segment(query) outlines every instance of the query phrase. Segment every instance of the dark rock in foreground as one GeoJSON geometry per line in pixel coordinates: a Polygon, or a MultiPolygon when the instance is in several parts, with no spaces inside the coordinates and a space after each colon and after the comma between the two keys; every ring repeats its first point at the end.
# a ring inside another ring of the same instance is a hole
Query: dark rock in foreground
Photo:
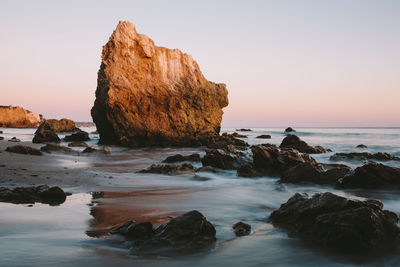
{"type": "Polygon", "coordinates": [[[89,134],[87,132],[83,131],[79,131],[77,132],[67,136],[65,136],[64,140],[68,142],[79,141],[90,141],[89,134]]]}
{"type": "Polygon", "coordinates": [[[166,174],[170,175],[179,174],[185,174],[194,173],[195,171],[194,167],[190,164],[185,163],[181,165],[164,165],[154,164],[152,165],[146,169],[139,171],[139,173],[147,173],[166,174]]]}
{"type": "Polygon", "coordinates": [[[200,154],[197,153],[185,156],[178,154],[171,156],[167,157],[163,162],[168,163],[182,162],[183,161],[200,162],[201,161],[200,154]]]}
{"type": "Polygon", "coordinates": [[[201,251],[209,248],[216,242],[216,231],[213,225],[199,212],[194,210],[177,217],[158,227],[155,231],[154,236],[144,242],[139,246],[134,248],[133,253],[144,254],[164,254],[187,253],[191,253],[201,251]]]}
{"type": "Polygon", "coordinates": [[[398,217],[394,212],[383,210],[383,204],[379,201],[375,200],[359,201],[346,198],[330,193],[319,193],[314,195],[310,198],[305,194],[303,195],[298,193],[293,196],[277,210],[271,213],[270,218],[273,224],[282,228],[288,232],[289,236],[296,237],[316,246],[326,248],[335,251],[349,254],[358,253],[363,255],[380,254],[387,253],[393,251],[398,244],[400,235],[400,227],[397,225],[398,217]]]}
{"type": "Polygon", "coordinates": [[[271,135],[260,135],[255,138],[262,139],[271,139],[271,135]]]}
{"type": "Polygon", "coordinates": [[[229,152],[222,149],[206,149],[206,155],[201,159],[203,166],[211,166],[216,168],[225,169],[235,169],[239,167],[240,165],[240,159],[238,155],[229,152]]]}
{"type": "Polygon", "coordinates": [[[0,136],[0,140],[4,140],[4,137],[0,136]]]}
{"type": "Polygon", "coordinates": [[[17,145],[18,146],[7,147],[6,151],[9,152],[21,154],[32,155],[42,155],[42,153],[39,149],[33,148],[29,146],[17,145]]]}
{"type": "Polygon", "coordinates": [[[51,126],[50,124],[46,123],[46,121],[44,121],[44,122],[40,124],[35,133],[32,142],[35,143],[54,142],[58,143],[59,142],[61,141],[56,132],[51,126]]]}
{"type": "Polygon", "coordinates": [[[154,236],[155,232],[151,223],[149,222],[137,223],[133,221],[128,221],[122,225],[114,230],[110,231],[110,234],[116,234],[121,235],[127,238],[127,239],[135,241],[136,246],[137,245],[154,236]]]}
{"type": "Polygon", "coordinates": [[[292,148],[297,150],[300,151],[298,152],[315,154],[320,153],[325,153],[330,151],[328,150],[327,150],[320,146],[312,147],[295,135],[290,134],[285,137],[280,145],[280,148],[292,148]]]}
{"type": "Polygon", "coordinates": [[[284,132],[286,133],[289,132],[296,132],[296,130],[292,129],[294,128],[289,127],[287,128],[286,128],[284,132]]]}
{"type": "Polygon", "coordinates": [[[331,156],[329,160],[366,160],[371,159],[383,161],[393,160],[396,161],[400,161],[400,158],[392,155],[388,153],[380,152],[373,154],[366,152],[354,152],[350,153],[337,153],[331,156]]]}
{"type": "Polygon", "coordinates": [[[306,163],[301,163],[293,167],[288,170],[283,172],[280,178],[281,183],[301,183],[326,184],[335,185],[338,179],[343,177],[352,170],[346,166],[334,167],[327,170],[320,164],[305,162],[306,163]]]}
{"type": "Polygon", "coordinates": [[[379,188],[386,189],[400,189],[400,168],[396,168],[385,165],[378,163],[370,162],[367,164],[357,168],[350,174],[338,180],[337,186],[341,188],[366,188],[375,189],[379,188]]]}
{"type": "Polygon", "coordinates": [[[368,148],[366,145],[362,144],[355,146],[358,148],[368,148]]]}
{"type": "Polygon", "coordinates": [[[9,189],[4,187],[0,187],[0,202],[7,202],[17,204],[28,204],[38,202],[53,205],[58,205],[64,202],[66,198],[66,194],[61,188],[57,187],[50,187],[46,185],[43,185],[35,187],[18,187],[13,189],[9,189]]]}
{"type": "Polygon", "coordinates": [[[50,153],[53,152],[72,152],[74,151],[70,148],[63,146],[61,146],[53,144],[47,144],[39,149],[42,151],[50,153]]]}
{"type": "Polygon", "coordinates": [[[232,227],[234,231],[236,236],[245,236],[250,234],[251,232],[251,226],[248,224],[241,222],[236,222],[232,227]]]}

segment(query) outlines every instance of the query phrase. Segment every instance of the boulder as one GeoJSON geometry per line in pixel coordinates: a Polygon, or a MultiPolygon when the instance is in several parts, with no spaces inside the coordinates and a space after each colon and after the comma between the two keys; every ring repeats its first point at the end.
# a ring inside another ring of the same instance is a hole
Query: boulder
{"type": "Polygon", "coordinates": [[[361,145],[357,145],[356,147],[359,148],[367,148],[369,147],[363,144],[359,144],[361,145]]]}
{"type": "Polygon", "coordinates": [[[203,166],[211,166],[216,168],[225,169],[235,169],[239,167],[240,165],[240,158],[236,155],[221,149],[208,149],[210,148],[206,149],[206,155],[201,159],[203,166]]]}
{"type": "Polygon", "coordinates": [[[378,163],[373,162],[369,162],[369,163],[357,168],[351,173],[338,180],[337,186],[341,188],[363,188],[376,189],[380,188],[385,189],[400,189],[400,168],[396,168],[385,165],[378,163]]]}
{"type": "Polygon", "coordinates": [[[37,113],[32,113],[32,112],[21,107],[15,106],[0,106],[0,127],[17,128],[37,128],[42,119],[41,115],[37,113]]]}
{"type": "Polygon", "coordinates": [[[250,234],[251,232],[251,225],[241,222],[236,222],[232,227],[234,231],[236,236],[245,236],[250,234]]]}
{"type": "Polygon", "coordinates": [[[52,128],[50,124],[44,122],[47,122],[45,121],[42,123],[40,124],[35,133],[32,142],[35,143],[53,142],[57,142],[56,143],[61,141],[54,129],[52,128]]]}
{"type": "Polygon", "coordinates": [[[232,135],[233,137],[240,138],[247,138],[247,136],[246,135],[242,135],[236,132],[235,131],[232,135]]]}
{"type": "Polygon", "coordinates": [[[343,253],[367,255],[385,253],[390,251],[395,248],[398,243],[400,235],[400,229],[397,224],[398,220],[398,216],[394,213],[389,211],[383,210],[383,205],[380,201],[374,200],[359,201],[347,198],[330,193],[320,193],[314,194],[311,198],[304,194],[297,193],[285,203],[281,205],[279,209],[272,212],[270,218],[273,224],[284,229],[292,237],[298,237],[310,244],[330,250],[343,253]]]}
{"type": "Polygon", "coordinates": [[[131,240],[135,241],[135,245],[138,245],[146,240],[147,240],[154,236],[155,232],[153,228],[153,225],[149,222],[135,223],[137,222],[132,221],[128,221],[123,224],[117,228],[110,231],[110,234],[116,234],[121,235],[125,237],[129,240],[131,240]]]}
{"type": "Polygon", "coordinates": [[[202,251],[211,247],[216,242],[216,231],[214,227],[200,212],[193,210],[175,218],[166,223],[161,225],[155,230],[155,234],[150,238],[145,241],[139,246],[133,248],[133,254],[165,254],[192,253],[202,251]]]}
{"type": "Polygon", "coordinates": [[[200,154],[197,153],[185,156],[178,154],[171,156],[167,157],[163,162],[168,163],[182,162],[183,161],[200,162],[201,161],[200,154]]]}
{"type": "Polygon", "coordinates": [[[16,153],[20,154],[33,155],[42,155],[42,153],[39,149],[33,148],[29,146],[18,145],[16,146],[7,147],[6,150],[8,152],[16,153]]]}
{"type": "Polygon", "coordinates": [[[271,139],[271,135],[266,134],[264,135],[260,135],[255,138],[262,139],[271,139]]]}
{"type": "Polygon", "coordinates": [[[68,147],[88,147],[88,144],[82,141],[74,141],[70,143],[69,142],[68,147]]]}
{"type": "Polygon", "coordinates": [[[11,142],[21,142],[21,140],[15,137],[13,137],[7,141],[11,142]]]}
{"type": "Polygon", "coordinates": [[[289,132],[296,132],[296,130],[292,129],[294,128],[289,127],[287,128],[286,128],[284,132],[286,133],[289,132]]]}
{"type": "Polygon", "coordinates": [[[156,46],[150,38],[142,34],[137,33],[134,24],[121,20],[107,43],[103,48],[101,65],[98,74],[98,78],[95,103],[91,111],[92,117],[100,136],[100,143],[115,144],[134,147],[151,146],[189,146],[206,144],[209,137],[218,135],[223,113],[222,109],[228,105],[227,90],[225,84],[217,84],[206,80],[193,58],[177,49],[170,49],[156,46]]]}
{"type": "Polygon", "coordinates": [[[315,154],[320,153],[325,153],[329,151],[320,146],[313,147],[308,145],[308,144],[295,135],[290,134],[285,137],[280,145],[280,148],[292,148],[297,150],[300,151],[298,152],[315,154]]]}
{"type": "Polygon", "coordinates": [[[207,148],[222,149],[232,150],[233,149],[227,147],[232,146],[235,150],[237,149],[244,150],[249,147],[249,144],[243,140],[237,138],[232,134],[224,133],[220,136],[215,136],[209,139],[208,141],[207,148]]]}
{"type": "Polygon", "coordinates": [[[75,141],[79,142],[86,141],[90,141],[89,134],[87,132],[83,131],[80,130],[75,133],[70,134],[72,135],[65,136],[64,140],[68,142],[72,142],[75,141]]]}
{"type": "Polygon", "coordinates": [[[188,174],[196,172],[194,168],[191,164],[185,163],[181,165],[167,165],[153,164],[149,167],[138,172],[141,173],[148,173],[165,174],[169,175],[182,174],[188,174]]]}
{"type": "Polygon", "coordinates": [[[400,158],[387,153],[380,152],[373,154],[366,152],[353,152],[351,153],[336,153],[330,157],[330,160],[334,161],[345,160],[358,160],[362,161],[374,159],[374,160],[385,161],[392,160],[396,161],[400,161],[400,158]]]}
{"type": "Polygon", "coordinates": [[[54,144],[47,144],[39,149],[42,151],[50,153],[53,152],[71,152],[75,151],[68,147],[56,145],[54,144]]]}
{"type": "Polygon", "coordinates": [[[43,185],[35,187],[19,187],[12,189],[7,188],[3,187],[0,187],[0,202],[7,202],[17,204],[26,204],[38,202],[53,205],[58,205],[64,202],[66,198],[66,194],[61,188],[57,187],[50,187],[46,185],[43,185]]]}
{"type": "Polygon", "coordinates": [[[258,171],[260,170],[255,169],[254,165],[250,163],[246,163],[242,165],[237,169],[237,176],[244,177],[256,177],[263,176],[263,172],[258,171]]]}

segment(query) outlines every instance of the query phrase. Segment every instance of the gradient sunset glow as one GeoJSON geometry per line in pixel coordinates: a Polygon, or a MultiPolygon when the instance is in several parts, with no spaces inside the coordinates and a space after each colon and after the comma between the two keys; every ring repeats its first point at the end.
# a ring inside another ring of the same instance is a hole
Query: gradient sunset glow
{"type": "Polygon", "coordinates": [[[137,30],[153,39],[156,45],[179,49],[193,56],[208,81],[227,83],[230,105],[224,109],[223,126],[400,126],[400,1],[197,1],[56,1],[2,1],[0,3],[0,25],[2,60],[0,71],[1,105],[18,105],[42,114],[47,118],[70,118],[77,121],[91,121],[90,110],[93,104],[102,47],[107,41],[119,20],[128,20],[135,24],[137,30]]]}

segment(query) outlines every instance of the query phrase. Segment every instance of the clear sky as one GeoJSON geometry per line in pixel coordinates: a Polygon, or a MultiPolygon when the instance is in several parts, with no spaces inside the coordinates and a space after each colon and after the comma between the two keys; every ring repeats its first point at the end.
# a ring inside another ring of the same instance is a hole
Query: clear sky
{"type": "Polygon", "coordinates": [[[1,105],[18,105],[43,114],[47,118],[69,118],[79,121],[91,121],[90,110],[93,104],[102,47],[107,41],[119,20],[129,20],[135,24],[138,32],[145,34],[154,40],[156,45],[179,49],[193,56],[208,80],[226,83],[229,91],[230,105],[224,109],[223,126],[400,126],[400,1],[370,0],[260,1],[204,1],[150,1],[39,1],[0,0],[0,81],[1,105]]]}

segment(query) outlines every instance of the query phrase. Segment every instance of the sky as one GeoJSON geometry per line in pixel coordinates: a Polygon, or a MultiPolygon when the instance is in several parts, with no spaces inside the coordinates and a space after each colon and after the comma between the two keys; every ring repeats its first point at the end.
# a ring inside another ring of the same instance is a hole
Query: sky
{"type": "Polygon", "coordinates": [[[173,1],[116,1],[40,1],[0,0],[0,49],[1,53],[0,72],[0,105],[17,105],[42,114],[47,118],[68,118],[78,121],[91,121],[90,110],[94,102],[97,76],[100,64],[102,48],[120,20],[128,20],[135,24],[138,32],[145,34],[154,40],[156,45],[179,49],[193,56],[208,80],[227,84],[230,105],[224,109],[223,126],[264,127],[283,126],[400,126],[400,1],[376,0],[327,0],[225,1],[173,1]]]}

